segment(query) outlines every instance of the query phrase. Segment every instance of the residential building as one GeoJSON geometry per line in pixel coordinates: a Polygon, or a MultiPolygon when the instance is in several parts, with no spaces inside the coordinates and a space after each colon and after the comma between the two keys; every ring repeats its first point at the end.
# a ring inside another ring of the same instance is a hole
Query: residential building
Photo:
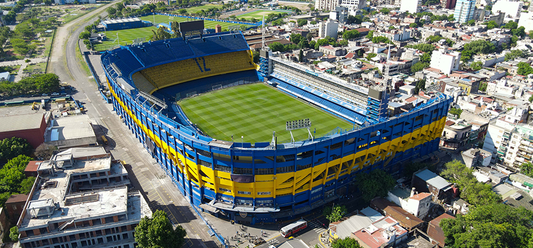
{"type": "Polygon", "coordinates": [[[386,199],[379,197],[380,198],[375,198],[370,202],[370,206],[375,209],[387,216],[391,217],[399,223],[402,227],[406,229],[410,232],[416,228],[420,228],[424,223],[424,221],[417,217],[391,202],[386,199]]]}
{"type": "Polygon", "coordinates": [[[358,242],[361,246],[365,248],[388,247],[395,247],[397,246],[408,238],[408,234],[407,230],[402,227],[398,221],[391,217],[387,216],[381,220],[373,223],[365,228],[357,231],[352,235],[358,242]]]}
{"type": "Polygon", "coordinates": [[[455,51],[450,52],[445,46],[439,50],[433,51],[431,59],[430,67],[440,70],[443,74],[449,75],[452,71],[459,70],[460,61],[461,55],[460,53],[455,51]]]}
{"type": "Polygon", "coordinates": [[[33,187],[17,224],[19,232],[19,239],[21,248],[40,247],[46,248],[59,247],[98,247],[109,248],[113,247],[130,248],[135,247],[134,232],[135,228],[143,217],[151,217],[152,212],[144,198],[138,191],[128,191],[129,181],[127,171],[120,162],[112,160],[111,156],[101,147],[73,148],[54,155],[51,159],[40,164],[38,170],[39,175],[33,187]]]}
{"type": "Polygon", "coordinates": [[[420,5],[420,0],[401,0],[401,2],[400,11],[403,12],[416,13],[419,11],[420,5]]]}
{"type": "Polygon", "coordinates": [[[55,118],[48,127],[45,134],[45,143],[58,147],[58,149],[62,150],[74,147],[94,146],[98,145],[95,132],[91,123],[91,121],[88,115],[74,115],[71,116],[55,118]]]}
{"type": "Polygon", "coordinates": [[[484,167],[489,166],[490,162],[491,162],[492,154],[489,152],[482,149],[476,148],[472,148],[470,149],[465,151],[461,153],[464,164],[469,168],[480,167],[484,167]]]}
{"type": "MultiPolygon", "coordinates": [[[[527,13],[521,13],[520,18],[518,22],[518,27],[523,26],[527,32],[528,30],[533,30],[533,11],[531,11],[527,13]]],[[[529,4],[532,6],[533,6],[533,4],[529,4]]]]}
{"type": "Polygon", "coordinates": [[[472,125],[463,120],[459,120],[455,121],[451,120],[447,120],[445,125],[441,139],[440,145],[447,149],[456,150],[465,149],[469,143],[469,137],[472,129],[472,125]]]}
{"type": "Polygon", "coordinates": [[[442,219],[454,219],[456,218],[446,213],[443,214],[434,219],[429,222],[427,230],[427,234],[430,239],[432,243],[432,244],[437,245],[440,247],[445,247],[445,238],[446,238],[442,229],[440,226],[440,223],[442,219]]]}
{"type": "Polygon", "coordinates": [[[457,0],[445,0],[446,5],[445,6],[446,9],[453,9],[457,6],[456,5],[457,0]]]}
{"type": "Polygon", "coordinates": [[[475,5],[476,1],[474,0],[457,0],[456,6],[455,7],[454,18],[455,18],[457,22],[462,23],[468,22],[468,21],[473,19],[474,17],[475,5]]]}
{"type": "Polygon", "coordinates": [[[366,0],[341,0],[341,6],[347,8],[350,15],[356,15],[358,11],[366,7],[366,0]]]}
{"type": "Polygon", "coordinates": [[[505,122],[505,118],[500,118],[491,121],[489,125],[483,148],[485,150],[493,154],[493,162],[503,162],[508,148],[512,130],[514,129],[514,124],[506,121],[505,122]]]}
{"type": "Polygon", "coordinates": [[[519,18],[523,6],[523,2],[521,1],[507,0],[498,0],[492,7],[492,12],[495,13],[501,12],[505,14],[505,19],[514,20],[519,18]]]}
{"type": "Polygon", "coordinates": [[[533,126],[527,125],[519,124],[512,130],[510,140],[504,161],[508,166],[515,168],[519,168],[522,163],[527,162],[532,162],[533,148],[533,126]]]}
{"type": "MultiPolygon", "coordinates": [[[[2,139],[14,137],[22,138],[27,140],[33,148],[37,148],[41,144],[44,142],[44,136],[46,128],[45,113],[37,113],[35,114],[14,115],[4,116],[0,116],[0,140],[2,139]]],[[[30,107],[24,106],[29,109],[30,107]]]]}
{"type": "Polygon", "coordinates": [[[422,219],[426,217],[429,211],[431,205],[432,197],[430,193],[425,192],[417,193],[414,188],[409,191],[408,189],[399,187],[397,186],[392,190],[388,192],[387,199],[392,202],[401,207],[408,212],[422,219]]]}
{"type": "Polygon", "coordinates": [[[340,1],[341,0],[315,0],[315,7],[317,10],[328,11],[333,11],[339,5],[340,1]]]}
{"type": "Polygon", "coordinates": [[[337,40],[339,24],[337,21],[329,19],[329,20],[320,23],[319,28],[319,36],[320,38],[324,38],[328,36],[333,38],[337,40]]]}
{"type": "Polygon", "coordinates": [[[453,193],[452,184],[447,181],[433,172],[427,169],[425,169],[414,174],[412,179],[411,184],[418,192],[428,192],[432,194],[434,201],[441,200],[448,201],[451,197],[453,193]]]}

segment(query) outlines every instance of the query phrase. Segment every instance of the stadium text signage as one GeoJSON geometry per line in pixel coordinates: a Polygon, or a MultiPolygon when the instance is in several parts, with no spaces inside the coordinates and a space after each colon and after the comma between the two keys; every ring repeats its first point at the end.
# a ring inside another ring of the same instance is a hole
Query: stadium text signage
{"type": "Polygon", "coordinates": [[[311,121],[307,118],[305,119],[293,121],[287,121],[286,124],[286,130],[291,131],[289,130],[293,130],[307,128],[311,127],[311,121]]]}

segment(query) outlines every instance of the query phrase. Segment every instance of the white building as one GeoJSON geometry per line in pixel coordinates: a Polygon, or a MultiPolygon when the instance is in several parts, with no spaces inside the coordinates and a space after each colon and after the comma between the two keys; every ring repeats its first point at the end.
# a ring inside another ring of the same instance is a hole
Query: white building
{"type": "Polygon", "coordinates": [[[474,0],[458,0],[456,4],[454,15],[454,19],[455,18],[457,22],[462,23],[468,22],[470,20],[474,19],[475,5],[476,1],[474,0]]]}
{"type": "Polygon", "coordinates": [[[354,16],[358,13],[356,12],[360,10],[365,7],[366,7],[366,0],[341,0],[341,6],[345,7],[347,8],[350,15],[354,15],[354,16]]]}
{"type": "Polygon", "coordinates": [[[492,10],[493,13],[496,13],[500,12],[505,13],[505,19],[516,19],[520,17],[520,13],[523,5],[522,1],[504,0],[499,0],[493,5],[492,10]]]}
{"type": "Polygon", "coordinates": [[[441,49],[433,52],[432,55],[431,60],[430,67],[438,69],[447,75],[449,75],[452,71],[459,70],[460,59],[461,55],[459,52],[450,52],[445,46],[441,49]]]}
{"type": "Polygon", "coordinates": [[[328,11],[332,11],[340,4],[340,0],[315,0],[315,8],[318,10],[328,11]]]}
{"type": "Polygon", "coordinates": [[[401,4],[400,11],[403,12],[416,13],[419,11],[420,5],[420,0],[401,0],[401,4]]]}
{"type": "Polygon", "coordinates": [[[429,211],[432,200],[432,194],[425,192],[420,193],[416,193],[414,187],[410,192],[409,190],[396,187],[396,188],[388,192],[388,196],[386,198],[390,201],[398,205],[403,209],[417,217],[422,219],[426,217],[429,211]]]}
{"type": "Polygon", "coordinates": [[[327,36],[337,39],[339,23],[333,20],[329,19],[329,20],[325,22],[321,22],[319,28],[319,36],[320,38],[324,38],[327,36]]]}
{"type": "Polygon", "coordinates": [[[515,126],[512,132],[510,140],[504,161],[507,165],[515,168],[519,168],[522,163],[532,161],[533,147],[533,127],[528,125],[520,125],[515,126]]]}
{"type": "MultiPolygon", "coordinates": [[[[533,12],[529,11],[531,12],[525,13],[521,13],[520,18],[518,24],[519,27],[522,26],[525,28],[526,32],[529,31],[533,30],[533,12]]],[[[533,5],[532,3],[531,5],[533,5]]]]}

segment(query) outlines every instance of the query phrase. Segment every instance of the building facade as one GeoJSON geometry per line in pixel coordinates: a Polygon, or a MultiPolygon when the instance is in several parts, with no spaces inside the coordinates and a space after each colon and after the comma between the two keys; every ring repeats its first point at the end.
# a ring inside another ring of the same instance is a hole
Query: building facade
{"type": "Polygon", "coordinates": [[[447,75],[449,75],[452,71],[459,70],[460,61],[461,55],[459,52],[451,52],[445,47],[443,48],[433,52],[432,55],[431,60],[430,67],[438,69],[447,75]]]}
{"type": "Polygon", "coordinates": [[[419,11],[420,5],[420,0],[402,0],[401,3],[400,11],[403,12],[416,13],[419,11]]]}
{"type": "Polygon", "coordinates": [[[457,0],[455,8],[454,18],[455,18],[457,22],[462,23],[468,22],[468,21],[473,19],[474,18],[475,6],[476,1],[474,0],[457,0]]]}
{"type": "Polygon", "coordinates": [[[338,0],[315,0],[315,9],[325,11],[331,11],[335,10],[338,5],[340,4],[340,1],[338,0]]]}
{"type": "Polygon", "coordinates": [[[73,148],[54,155],[51,159],[40,164],[38,170],[39,175],[31,191],[17,224],[19,232],[19,240],[22,248],[31,248],[35,247],[50,248],[100,247],[107,248],[135,248],[134,229],[143,216],[151,217],[151,211],[143,196],[137,191],[128,191],[129,180],[126,169],[121,163],[112,160],[111,156],[101,147],[91,148],[73,148]]]}

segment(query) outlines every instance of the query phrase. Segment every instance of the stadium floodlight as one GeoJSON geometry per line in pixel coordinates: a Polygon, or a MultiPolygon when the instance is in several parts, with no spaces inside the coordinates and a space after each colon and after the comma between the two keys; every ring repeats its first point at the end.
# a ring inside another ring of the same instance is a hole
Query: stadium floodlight
{"type": "Polygon", "coordinates": [[[153,104],[157,105],[163,109],[166,109],[168,107],[166,103],[165,103],[159,99],[149,94],[142,91],[139,91],[139,94],[147,100],[152,102],[153,104]]]}
{"type": "Polygon", "coordinates": [[[311,139],[313,142],[314,138],[310,131],[311,123],[310,119],[308,118],[299,120],[291,121],[287,121],[286,124],[286,130],[290,132],[291,136],[291,139],[293,143],[295,142],[294,137],[292,133],[292,130],[303,129],[307,129],[308,133],[308,138],[312,138],[311,139]]]}
{"type": "Polygon", "coordinates": [[[292,121],[287,121],[286,124],[286,130],[289,131],[306,128],[310,128],[311,126],[311,121],[307,118],[305,119],[298,120],[292,121]]]}

